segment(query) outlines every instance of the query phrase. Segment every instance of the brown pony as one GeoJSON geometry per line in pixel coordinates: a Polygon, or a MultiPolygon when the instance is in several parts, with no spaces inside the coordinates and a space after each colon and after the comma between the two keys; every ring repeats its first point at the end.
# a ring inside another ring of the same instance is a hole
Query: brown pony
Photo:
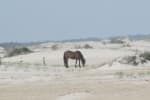
{"type": "Polygon", "coordinates": [[[66,68],[70,67],[68,66],[68,62],[69,58],[71,59],[75,59],[76,60],[75,67],[77,67],[77,61],[79,61],[79,67],[81,67],[80,64],[80,59],[82,62],[83,66],[85,66],[85,62],[86,62],[81,52],[79,51],[74,51],[76,52],[70,51],[65,51],[64,54],[64,64],[66,68]]]}

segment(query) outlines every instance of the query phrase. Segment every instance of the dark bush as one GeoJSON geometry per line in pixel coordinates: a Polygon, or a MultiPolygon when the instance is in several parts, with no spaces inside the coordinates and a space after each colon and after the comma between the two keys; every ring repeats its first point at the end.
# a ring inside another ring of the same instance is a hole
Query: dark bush
{"type": "Polygon", "coordinates": [[[15,56],[23,54],[31,53],[32,51],[29,49],[25,47],[21,48],[15,48],[11,50],[8,51],[6,56],[9,57],[15,56]]]}
{"type": "Polygon", "coordinates": [[[59,49],[59,45],[57,44],[55,44],[51,46],[51,49],[54,50],[58,50],[59,49]]]}
{"type": "Polygon", "coordinates": [[[140,53],[140,57],[142,57],[146,60],[150,60],[150,52],[145,52],[141,54],[140,53]]]}
{"type": "Polygon", "coordinates": [[[123,44],[124,42],[122,40],[118,39],[111,39],[110,43],[119,44],[123,44]]]}
{"type": "Polygon", "coordinates": [[[86,43],[83,47],[83,48],[88,49],[92,49],[93,47],[91,45],[87,44],[86,43]]]}

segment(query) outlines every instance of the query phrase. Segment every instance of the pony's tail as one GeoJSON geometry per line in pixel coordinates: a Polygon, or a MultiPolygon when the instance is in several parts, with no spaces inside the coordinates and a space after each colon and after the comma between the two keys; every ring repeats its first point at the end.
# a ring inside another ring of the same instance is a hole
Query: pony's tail
{"type": "Polygon", "coordinates": [[[64,61],[64,65],[67,69],[68,67],[68,63],[67,59],[65,55],[65,52],[63,57],[64,61]]]}

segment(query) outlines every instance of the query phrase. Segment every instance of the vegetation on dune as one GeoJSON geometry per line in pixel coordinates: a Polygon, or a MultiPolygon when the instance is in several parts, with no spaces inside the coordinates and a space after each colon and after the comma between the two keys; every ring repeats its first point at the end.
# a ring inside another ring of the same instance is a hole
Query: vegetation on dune
{"type": "Polygon", "coordinates": [[[147,62],[148,61],[150,61],[150,52],[145,52],[137,55],[129,56],[125,57],[119,61],[121,63],[134,65],[143,64],[147,62]]]}
{"type": "Polygon", "coordinates": [[[90,44],[86,44],[82,46],[81,45],[77,45],[76,44],[75,49],[93,49],[93,45],[92,47],[90,44]]]}
{"type": "Polygon", "coordinates": [[[91,45],[87,44],[86,43],[83,47],[83,48],[88,49],[92,49],[93,47],[91,45]]]}
{"type": "Polygon", "coordinates": [[[143,78],[149,76],[150,76],[150,71],[148,70],[143,70],[145,69],[141,70],[135,69],[136,70],[126,71],[119,71],[115,73],[115,77],[116,75],[119,79],[128,78],[135,78],[133,79],[139,78],[143,78]]]}
{"type": "Polygon", "coordinates": [[[58,50],[59,49],[59,45],[57,44],[53,44],[51,47],[52,50],[58,50]]]}
{"type": "Polygon", "coordinates": [[[120,39],[112,39],[111,38],[110,43],[119,44],[123,44],[125,42],[120,39]]]}
{"type": "Polygon", "coordinates": [[[140,53],[140,57],[142,57],[146,60],[150,60],[150,52],[145,52],[141,54],[140,53]]]}
{"type": "Polygon", "coordinates": [[[21,47],[23,48],[14,48],[10,50],[7,51],[6,57],[10,57],[19,55],[24,54],[31,53],[32,52],[29,48],[25,47],[21,47]]]}

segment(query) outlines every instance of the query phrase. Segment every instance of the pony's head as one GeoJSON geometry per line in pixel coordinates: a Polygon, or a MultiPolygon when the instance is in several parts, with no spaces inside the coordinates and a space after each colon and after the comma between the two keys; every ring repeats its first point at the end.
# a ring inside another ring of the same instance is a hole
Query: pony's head
{"type": "Polygon", "coordinates": [[[82,59],[82,63],[84,67],[86,63],[86,60],[83,58],[82,59]]]}
{"type": "Polygon", "coordinates": [[[80,56],[81,62],[82,60],[82,65],[85,66],[86,62],[85,58],[84,57],[80,51],[76,51],[80,56]]]}

